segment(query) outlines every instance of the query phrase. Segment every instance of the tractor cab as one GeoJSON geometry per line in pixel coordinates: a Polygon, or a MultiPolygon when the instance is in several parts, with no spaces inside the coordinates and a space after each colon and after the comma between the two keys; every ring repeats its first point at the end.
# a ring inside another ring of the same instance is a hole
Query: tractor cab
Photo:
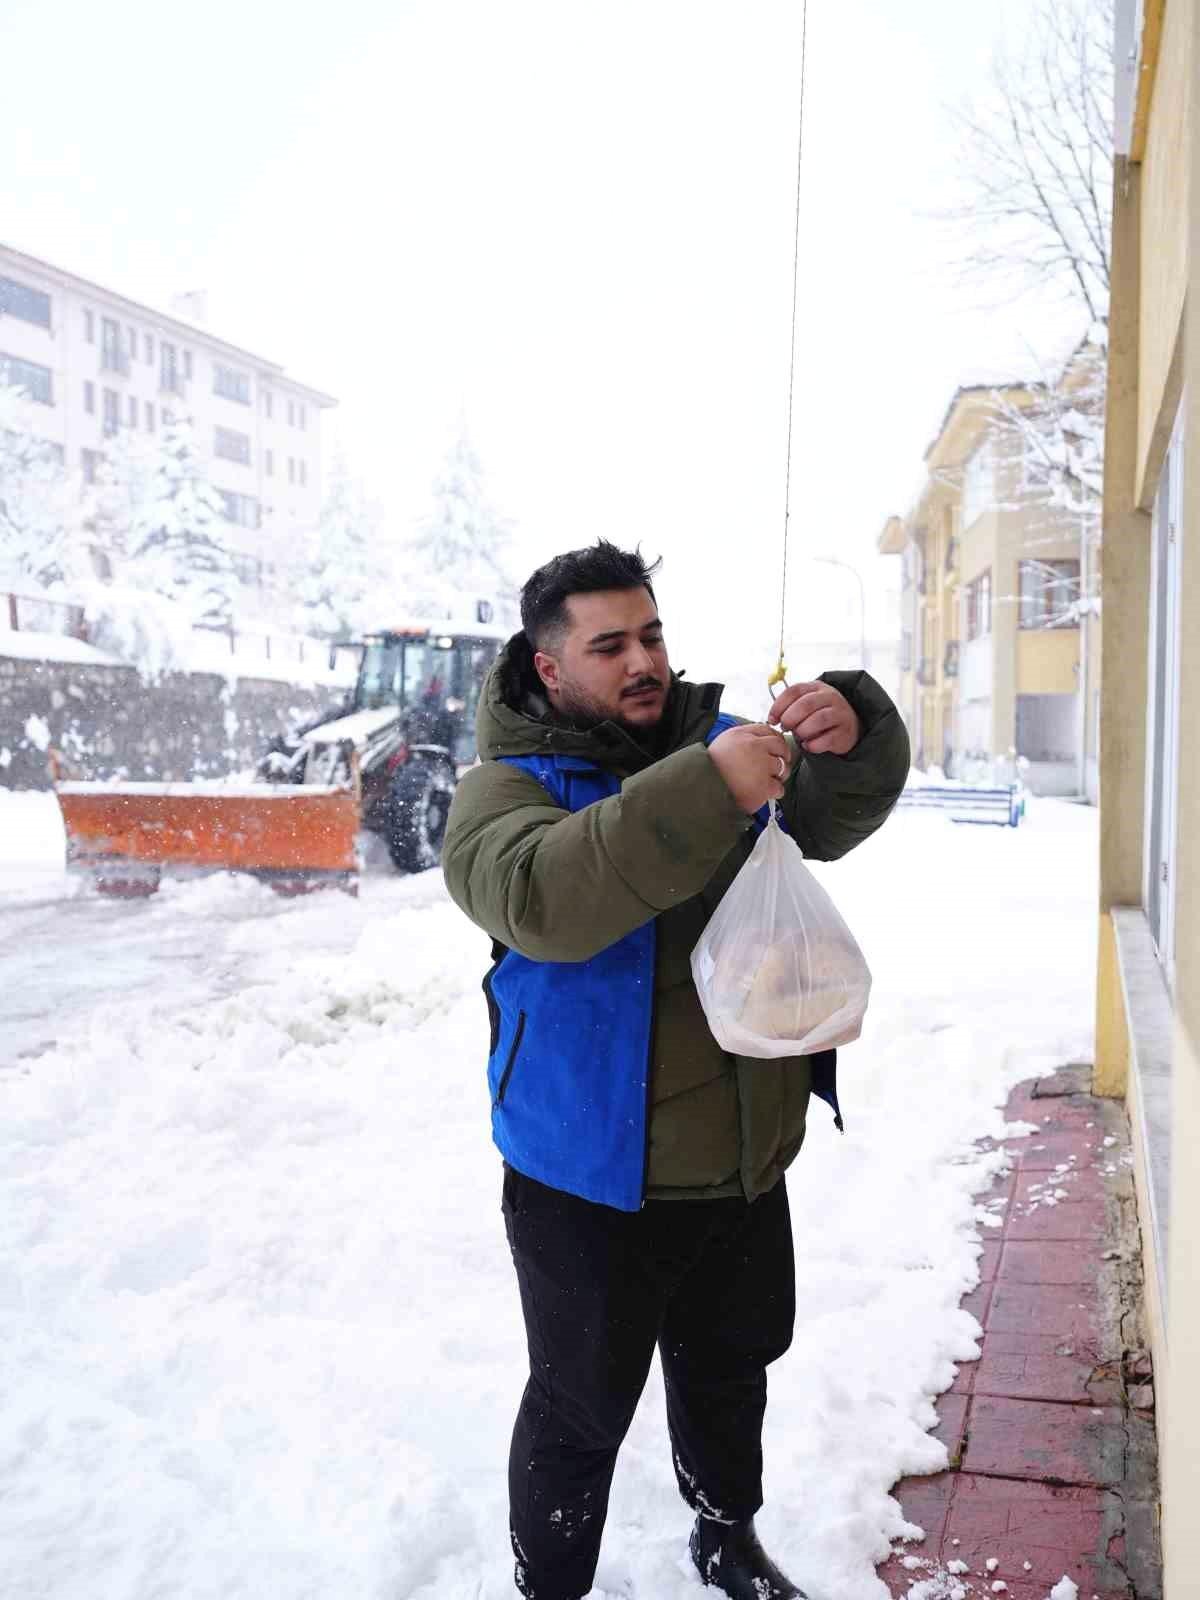
{"type": "Polygon", "coordinates": [[[500,646],[501,630],[479,623],[475,632],[445,631],[422,625],[382,631],[365,636],[351,711],[402,710],[409,744],[436,745],[448,750],[456,766],[469,765],[475,758],[475,715],[483,682],[500,646]]]}

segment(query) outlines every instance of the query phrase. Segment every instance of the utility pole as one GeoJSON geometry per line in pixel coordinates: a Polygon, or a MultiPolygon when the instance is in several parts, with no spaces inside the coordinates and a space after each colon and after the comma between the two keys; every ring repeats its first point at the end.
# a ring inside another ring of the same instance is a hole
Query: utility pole
{"type": "Polygon", "coordinates": [[[860,629],[860,666],[865,669],[868,665],[866,640],[865,611],[865,585],[860,571],[854,565],[835,557],[814,555],[810,558],[817,562],[838,567],[851,573],[856,579],[859,589],[860,629]]]}

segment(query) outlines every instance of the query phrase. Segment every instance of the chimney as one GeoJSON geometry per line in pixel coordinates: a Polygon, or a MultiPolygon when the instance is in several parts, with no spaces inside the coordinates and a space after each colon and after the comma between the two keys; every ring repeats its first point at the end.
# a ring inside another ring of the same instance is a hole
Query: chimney
{"type": "Polygon", "coordinates": [[[178,294],[173,297],[170,308],[173,314],[184,320],[189,321],[200,326],[207,326],[208,314],[208,290],[200,289],[178,294]]]}

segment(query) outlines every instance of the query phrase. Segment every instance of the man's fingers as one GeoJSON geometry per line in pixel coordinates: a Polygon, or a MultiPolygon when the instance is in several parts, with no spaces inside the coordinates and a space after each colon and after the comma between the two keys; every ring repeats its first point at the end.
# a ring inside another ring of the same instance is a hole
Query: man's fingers
{"type": "Polygon", "coordinates": [[[791,686],[783,691],[773,703],[768,714],[768,722],[774,724],[779,722],[786,712],[793,708],[797,703],[811,695],[828,695],[830,686],[819,683],[802,683],[791,686]]]}
{"type": "Polygon", "coordinates": [[[837,725],[842,720],[837,707],[828,706],[819,708],[806,717],[791,730],[797,739],[804,743],[813,739],[818,735],[837,725]]]}

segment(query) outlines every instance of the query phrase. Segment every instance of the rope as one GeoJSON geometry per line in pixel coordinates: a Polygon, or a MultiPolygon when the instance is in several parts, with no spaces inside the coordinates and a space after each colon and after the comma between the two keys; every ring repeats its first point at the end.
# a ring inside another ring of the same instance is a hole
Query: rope
{"type": "Polygon", "coordinates": [[[790,518],[790,487],[792,451],[797,312],[801,182],[803,147],[806,74],[808,0],[804,0],[802,16],[799,123],[797,152],[791,335],[787,419],[787,448],[785,478],[785,509],[783,527],[779,655],[775,673],[769,681],[769,688],[786,681],[786,667],[784,657],[787,587],[788,542],[790,518]]]}

